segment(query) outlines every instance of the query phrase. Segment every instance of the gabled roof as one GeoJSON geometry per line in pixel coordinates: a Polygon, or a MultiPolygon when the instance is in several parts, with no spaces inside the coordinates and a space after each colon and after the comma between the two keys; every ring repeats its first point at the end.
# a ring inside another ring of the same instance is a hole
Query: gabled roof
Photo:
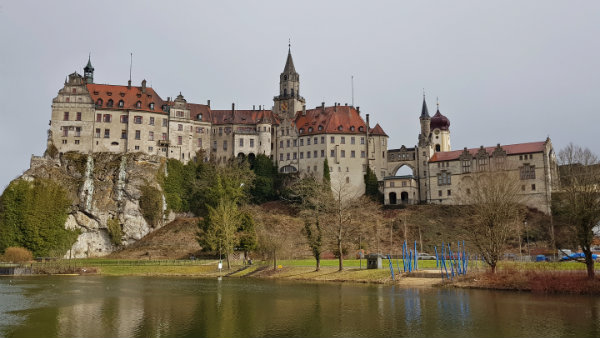
{"type": "Polygon", "coordinates": [[[357,134],[364,133],[366,126],[358,111],[353,106],[332,106],[324,108],[320,107],[313,109],[307,109],[305,114],[301,111],[297,112],[295,120],[296,127],[299,131],[301,135],[308,135],[328,133],[341,134],[357,134]]]}
{"type": "Polygon", "coordinates": [[[198,116],[202,114],[202,118],[201,121],[208,122],[212,120],[210,107],[208,105],[191,103],[187,103],[186,106],[190,111],[190,118],[198,121],[198,116]]]}
{"type": "MultiPolygon", "coordinates": [[[[527,153],[535,153],[544,151],[546,142],[542,141],[543,142],[536,142],[524,143],[508,145],[502,145],[501,147],[506,153],[506,155],[515,155],[527,153]]],[[[456,160],[463,154],[465,150],[451,151],[447,152],[436,152],[428,162],[434,162],[456,160]]],[[[481,148],[472,148],[465,151],[469,152],[473,157],[479,152],[481,148]]],[[[487,154],[488,153],[491,156],[494,151],[498,146],[491,147],[487,147],[483,148],[487,154]]]]}
{"type": "Polygon", "coordinates": [[[375,127],[373,128],[371,128],[370,133],[372,135],[388,136],[383,130],[381,126],[377,123],[375,127]]]}
{"type": "Polygon", "coordinates": [[[142,94],[142,87],[132,87],[116,85],[98,84],[86,84],[87,89],[94,103],[98,104],[98,99],[102,100],[102,106],[96,106],[96,109],[125,110],[133,110],[157,113],[166,114],[162,109],[164,102],[152,88],[146,87],[145,92],[142,94]],[[119,103],[120,99],[124,101],[123,107],[119,107],[119,103]],[[138,101],[142,102],[140,108],[135,107],[138,101]],[[113,100],[113,104],[110,108],[108,104],[109,100],[113,100]],[[150,103],[154,103],[154,108],[150,109],[150,103]]]}
{"type": "Polygon", "coordinates": [[[280,122],[271,110],[211,110],[212,120],[212,124],[245,124],[252,125],[262,123],[278,124],[280,122]]]}

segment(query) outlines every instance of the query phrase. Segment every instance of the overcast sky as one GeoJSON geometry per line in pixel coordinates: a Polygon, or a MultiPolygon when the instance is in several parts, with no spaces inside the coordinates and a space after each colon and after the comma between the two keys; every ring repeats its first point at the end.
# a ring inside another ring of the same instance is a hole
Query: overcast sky
{"type": "Polygon", "coordinates": [[[30,156],[44,154],[51,102],[63,84],[66,75],[75,71],[82,73],[90,51],[97,83],[126,84],[129,76],[130,51],[133,55],[133,83],[138,84],[145,78],[164,100],[181,92],[189,102],[204,103],[210,98],[213,109],[229,109],[233,101],[241,109],[259,105],[273,106],[272,97],[278,94],[279,73],[283,70],[290,38],[295,66],[301,76],[300,91],[310,108],[321,104],[351,103],[351,76],[354,76],[355,104],[372,117],[372,124],[378,121],[389,136],[389,149],[417,144],[423,87],[426,93],[430,113],[434,113],[438,96],[441,112],[450,119],[452,149],[540,141],[550,136],[557,151],[571,141],[600,153],[598,138],[600,78],[600,1],[347,1],[207,1],[202,4],[198,1],[0,1],[0,147],[1,153],[0,190],[29,167],[30,156]]]}

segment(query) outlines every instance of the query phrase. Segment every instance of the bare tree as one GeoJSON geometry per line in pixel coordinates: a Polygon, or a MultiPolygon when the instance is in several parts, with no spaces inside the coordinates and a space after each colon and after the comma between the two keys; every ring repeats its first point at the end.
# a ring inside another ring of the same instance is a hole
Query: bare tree
{"type": "Polygon", "coordinates": [[[366,199],[359,198],[360,194],[349,182],[346,176],[340,175],[332,182],[333,201],[331,211],[328,213],[326,225],[324,229],[328,237],[332,241],[334,252],[338,255],[339,265],[339,271],[343,271],[343,255],[347,248],[348,243],[356,238],[357,231],[360,227],[358,213],[366,199]]]}
{"type": "Polygon", "coordinates": [[[320,271],[320,262],[325,240],[324,235],[323,228],[327,213],[331,211],[333,199],[331,190],[328,183],[320,180],[313,176],[308,176],[299,180],[292,186],[292,190],[297,198],[301,216],[304,222],[304,227],[302,231],[316,261],[316,271],[320,271]]]}
{"type": "Polygon", "coordinates": [[[301,223],[300,219],[291,216],[269,212],[259,207],[250,209],[256,224],[256,229],[258,240],[258,249],[273,260],[273,269],[277,269],[277,256],[292,250],[296,247],[296,242],[297,238],[300,233],[301,223]]]}
{"type": "Polygon", "coordinates": [[[464,195],[464,204],[468,205],[467,210],[471,217],[467,221],[467,234],[482,255],[483,259],[490,266],[492,274],[496,272],[497,264],[505,250],[507,245],[507,241],[517,227],[523,220],[525,208],[523,204],[523,198],[520,194],[518,179],[513,173],[506,171],[497,171],[493,172],[484,172],[474,175],[469,191],[471,192],[464,195]]]}
{"type": "Polygon", "coordinates": [[[588,278],[593,279],[595,275],[591,247],[594,236],[592,229],[600,223],[600,164],[597,156],[588,149],[571,143],[559,152],[559,160],[561,175],[561,191],[553,195],[555,212],[559,218],[566,222],[575,236],[576,242],[581,248],[585,256],[588,278]]]}

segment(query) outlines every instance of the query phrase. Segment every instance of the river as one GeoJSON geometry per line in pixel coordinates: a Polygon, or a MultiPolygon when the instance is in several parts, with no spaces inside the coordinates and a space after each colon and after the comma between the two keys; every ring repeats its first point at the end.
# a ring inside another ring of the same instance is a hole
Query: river
{"type": "Polygon", "coordinates": [[[0,277],[0,337],[89,337],[93,336],[144,337],[152,336],[237,337],[325,336],[330,337],[397,337],[434,336],[457,337],[568,337],[600,337],[600,296],[551,296],[526,293],[477,290],[426,288],[418,289],[400,288],[395,286],[269,281],[250,279],[209,279],[153,277],[56,276],[32,277],[0,277]]]}

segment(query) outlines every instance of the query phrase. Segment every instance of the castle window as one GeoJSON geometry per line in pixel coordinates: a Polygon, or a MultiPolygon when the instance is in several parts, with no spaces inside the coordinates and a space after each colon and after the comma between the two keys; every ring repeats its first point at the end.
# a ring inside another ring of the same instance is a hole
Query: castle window
{"type": "Polygon", "coordinates": [[[300,159],[303,159],[304,157],[304,152],[300,152],[300,159]]]}
{"type": "Polygon", "coordinates": [[[294,139],[293,142],[293,146],[296,147],[297,145],[297,139],[294,139]]]}
{"type": "Polygon", "coordinates": [[[318,156],[317,150],[314,150],[313,153],[313,157],[315,158],[319,157],[318,156]]]}
{"type": "Polygon", "coordinates": [[[293,154],[293,159],[296,160],[297,158],[297,154],[295,151],[293,154]]]}
{"type": "Polygon", "coordinates": [[[100,137],[101,133],[101,129],[100,128],[96,128],[95,132],[95,136],[96,138],[100,138],[101,136],[100,137]]]}
{"type": "MultiPolygon", "coordinates": [[[[178,145],[182,145],[182,136],[178,136],[177,143],[178,145]]],[[[226,148],[225,149],[226,151],[226,148]]]]}
{"type": "Polygon", "coordinates": [[[290,160],[290,153],[287,153],[286,156],[286,160],[290,160]]]}
{"type": "Polygon", "coordinates": [[[76,140],[73,142],[77,145],[81,144],[80,143],[80,140],[76,140]]]}
{"type": "Polygon", "coordinates": [[[536,190],[536,185],[534,184],[531,185],[531,190],[534,191],[536,190]]]}
{"type": "Polygon", "coordinates": [[[365,138],[363,137],[361,137],[361,141],[360,144],[363,145],[365,144],[365,138]]]}
{"type": "Polygon", "coordinates": [[[321,144],[325,144],[325,137],[323,136],[321,136],[321,144]]]}
{"type": "Polygon", "coordinates": [[[307,143],[307,145],[311,145],[311,141],[310,137],[306,139],[307,143]]]}
{"type": "Polygon", "coordinates": [[[154,103],[150,103],[149,106],[149,107],[152,111],[154,108],[154,103]]]}
{"type": "Polygon", "coordinates": [[[287,88],[284,88],[284,96],[287,96],[287,88]]]}
{"type": "Polygon", "coordinates": [[[291,96],[294,97],[294,90],[292,87],[291,92],[291,96]]]}
{"type": "Polygon", "coordinates": [[[140,130],[136,130],[135,133],[135,138],[136,140],[140,140],[141,138],[141,132],[140,130]]]}
{"type": "MultiPolygon", "coordinates": [[[[182,124],[178,124],[178,131],[183,131],[183,125],[182,124]]],[[[221,135],[221,131],[220,129],[220,133],[221,135]]]]}
{"type": "Polygon", "coordinates": [[[304,129],[302,128],[300,128],[299,131],[300,134],[304,133],[304,129]]]}
{"type": "Polygon", "coordinates": [[[345,144],[345,138],[343,135],[341,138],[341,142],[339,143],[344,144],[345,144]]]}
{"type": "Polygon", "coordinates": [[[254,139],[250,139],[249,141],[249,145],[252,149],[254,146],[254,139]]]}
{"type": "Polygon", "coordinates": [[[313,132],[313,128],[311,127],[309,127],[308,130],[309,133],[313,132]]]}
{"type": "Polygon", "coordinates": [[[81,127],[76,127],[75,130],[75,137],[80,137],[81,135],[81,127]]]}
{"type": "Polygon", "coordinates": [[[351,144],[355,144],[355,137],[351,137],[351,144]]]}
{"type": "Polygon", "coordinates": [[[167,141],[167,133],[162,133],[162,139],[163,141],[167,141]]]}
{"type": "Polygon", "coordinates": [[[439,144],[436,144],[435,147],[435,151],[438,152],[442,149],[441,148],[439,144]]]}
{"type": "Polygon", "coordinates": [[[76,115],[76,121],[81,121],[82,117],[82,113],[81,112],[77,112],[76,115]]]}
{"type": "Polygon", "coordinates": [[[345,150],[341,150],[341,157],[344,158],[345,158],[345,150]]]}
{"type": "Polygon", "coordinates": [[[308,150],[306,154],[307,158],[311,158],[311,152],[309,151],[308,150]]]}
{"type": "Polygon", "coordinates": [[[283,140],[280,140],[280,146],[278,146],[282,149],[284,146],[283,140]]]}
{"type": "Polygon", "coordinates": [[[96,103],[97,106],[102,106],[103,102],[104,101],[100,98],[99,98],[96,103]]]}
{"type": "Polygon", "coordinates": [[[104,132],[104,138],[110,138],[110,129],[105,129],[104,132]]]}
{"type": "Polygon", "coordinates": [[[351,156],[349,157],[354,158],[355,158],[355,152],[353,149],[351,152],[351,156]]]}
{"type": "Polygon", "coordinates": [[[350,131],[355,131],[355,127],[353,126],[351,126],[350,129],[350,131]]]}
{"type": "Polygon", "coordinates": [[[154,125],[155,123],[155,119],[154,117],[150,117],[149,120],[149,125],[154,125]]]}
{"type": "Polygon", "coordinates": [[[223,143],[223,150],[227,150],[227,140],[224,140],[223,143]]]}
{"type": "Polygon", "coordinates": [[[63,119],[64,121],[68,121],[69,119],[69,112],[64,112],[63,119]]]}
{"type": "Polygon", "coordinates": [[[478,169],[480,171],[485,171],[487,168],[488,162],[488,158],[486,157],[482,157],[477,159],[478,169]]]}
{"type": "Polygon", "coordinates": [[[470,171],[471,164],[471,160],[462,160],[462,173],[469,173],[470,171]]]}
{"type": "Polygon", "coordinates": [[[339,127],[338,125],[338,130],[341,131],[343,130],[343,126],[341,124],[339,127]]]}
{"type": "Polygon", "coordinates": [[[346,177],[346,183],[350,183],[350,178],[348,177],[346,177]]]}
{"type": "Polygon", "coordinates": [[[124,101],[122,100],[121,99],[118,103],[118,107],[123,108],[124,106],[124,101]]]}
{"type": "Polygon", "coordinates": [[[239,140],[239,146],[242,147],[244,146],[244,140],[245,139],[241,138],[239,140]]]}
{"type": "Polygon", "coordinates": [[[314,137],[313,142],[314,144],[318,144],[318,138],[316,137],[314,137]]]}
{"type": "Polygon", "coordinates": [[[141,108],[141,101],[137,101],[136,104],[136,108],[141,108]]]}
{"type": "Polygon", "coordinates": [[[360,132],[364,132],[364,127],[362,126],[360,126],[359,129],[360,132]]]}
{"type": "Polygon", "coordinates": [[[451,190],[447,190],[447,196],[451,196],[451,190]]]}
{"type": "Polygon", "coordinates": [[[535,179],[535,166],[532,166],[528,164],[524,164],[521,168],[520,166],[520,179],[522,180],[531,179],[535,179]]]}
{"type": "Polygon", "coordinates": [[[102,122],[102,114],[96,114],[96,122],[102,122]]]}
{"type": "Polygon", "coordinates": [[[280,159],[278,160],[283,161],[283,153],[280,154],[280,159]]]}
{"type": "Polygon", "coordinates": [[[168,125],[168,120],[167,118],[163,118],[162,121],[162,127],[167,127],[168,125]]]}
{"type": "Polygon", "coordinates": [[[198,114],[197,116],[197,120],[200,121],[202,120],[202,114],[198,114]]]}
{"type": "Polygon", "coordinates": [[[137,124],[142,124],[142,116],[134,116],[134,123],[137,124]]]}
{"type": "Polygon", "coordinates": [[[322,131],[323,130],[323,126],[321,125],[319,125],[318,128],[319,131],[322,131]]]}
{"type": "Polygon", "coordinates": [[[304,146],[304,139],[300,139],[300,146],[304,146]]]}
{"type": "Polygon", "coordinates": [[[366,156],[366,152],[365,151],[361,151],[361,158],[365,158],[366,156]]]}
{"type": "Polygon", "coordinates": [[[64,127],[63,130],[63,137],[68,137],[68,128],[64,127]]]}
{"type": "Polygon", "coordinates": [[[110,114],[104,114],[103,117],[103,121],[109,123],[112,121],[112,115],[110,114]]]}
{"type": "Polygon", "coordinates": [[[200,138],[199,137],[197,141],[197,145],[200,149],[202,146],[202,139],[200,138]]]}
{"type": "Polygon", "coordinates": [[[330,138],[330,143],[335,144],[335,138],[336,137],[332,136],[330,138]]]}
{"type": "Polygon", "coordinates": [[[128,123],[128,116],[126,115],[121,115],[120,118],[120,122],[123,123],[128,123]]]}
{"type": "Polygon", "coordinates": [[[450,185],[451,183],[451,175],[449,172],[443,171],[441,173],[437,175],[438,185],[450,185]]]}
{"type": "Polygon", "coordinates": [[[153,131],[149,131],[149,133],[148,137],[149,141],[154,141],[154,133],[153,131]]]}
{"type": "Polygon", "coordinates": [[[127,137],[127,130],[122,130],[121,135],[121,139],[126,139],[127,137]]]}
{"type": "Polygon", "coordinates": [[[114,102],[112,99],[109,99],[107,102],[107,107],[112,107],[114,102]]]}
{"type": "Polygon", "coordinates": [[[289,149],[290,145],[290,141],[289,138],[286,142],[286,147],[288,147],[289,149]]]}

